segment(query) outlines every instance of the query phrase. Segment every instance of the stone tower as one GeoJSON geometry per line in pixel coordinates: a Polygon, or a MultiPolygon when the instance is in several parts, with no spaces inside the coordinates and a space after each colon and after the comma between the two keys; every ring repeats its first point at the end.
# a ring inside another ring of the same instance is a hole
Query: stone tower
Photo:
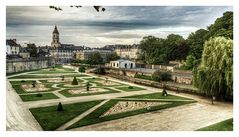
{"type": "Polygon", "coordinates": [[[60,46],[59,38],[59,34],[56,24],[54,30],[52,34],[52,39],[51,46],[54,48],[56,48],[60,46]]]}

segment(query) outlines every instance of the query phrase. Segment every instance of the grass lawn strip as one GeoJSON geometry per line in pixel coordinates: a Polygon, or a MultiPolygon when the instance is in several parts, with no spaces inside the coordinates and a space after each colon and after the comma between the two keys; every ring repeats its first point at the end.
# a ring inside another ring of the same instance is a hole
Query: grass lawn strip
{"type": "Polygon", "coordinates": [[[135,91],[146,90],[144,88],[133,86],[124,86],[122,87],[114,87],[117,89],[129,92],[131,91],[135,91]],[[133,88],[128,88],[131,87],[133,88]]]}
{"type": "Polygon", "coordinates": [[[60,98],[55,95],[56,94],[50,93],[41,93],[42,95],[42,97],[37,97],[37,94],[33,94],[23,95],[18,95],[21,97],[22,101],[26,102],[27,101],[32,101],[45,100],[52,99],[56,99],[60,98]]]}
{"type": "MultiPolygon", "coordinates": [[[[62,75],[59,74],[59,76],[53,76],[58,74],[48,75],[37,75],[31,74],[33,75],[28,74],[30,75],[24,75],[16,76],[8,78],[9,79],[19,79],[34,78],[49,78],[56,77],[54,78],[59,77],[60,79],[62,75]]],[[[78,77],[88,77],[88,75],[82,74],[68,74],[70,75],[65,74],[62,76],[67,77],[75,77],[73,76],[78,77]]]]}
{"type": "Polygon", "coordinates": [[[57,105],[55,106],[46,107],[34,108],[30,109],[31,112],[35,118],[44,130],[48,130],[48,131],[57,129],[59,127],[72,119],[86,111],[96,105],[103,101],[94,101],[78,103],[70,104],[63,104],[63,107],[64,111],[56,111],[57,107],[57,105]]]}
{"type": "Polygon", "coordinates": [[[140,95],[136,95],[132,96],[122,97],[123,98],[130,98],[145,99],[170,99],[185,100],[192,100],[192,99],[179,96],[175,96],[175,95],[168,94],[168,96],[162,96],[162,95],[161,91],[160,93],[155,93],[140,95]]]}
{"type": "Polygon", "coordinates": [[[170,104],[168,104],[157,106],[151,107],[150,111],[145,108],[131,111],[130,111],[122,113],[112,115],[103,117],[99,117],[102,115],[118,102],[120,100],[110,100],[110,101],[106,103],[102,106],[94,111],[93,112],[82,119],[69,127],[66,129],[70,129],[84,126],[99,123],[101,122],[113,120],[130,116],[141,114],[158,110],[174,107],[186,104],[192,103],[195,101],[188,102],[190,101],[184,102],[176,102],[170,101],[170,104]]]}
{"type": "Polygon", "coordinates": [[[196,131],[233,131],[233,123],[232,125],[233,119],[232,118],[212,125],[211,125],[207,127],[202,128],[196,131]]]}
{"type": "Polygon", "coordinates": [[[112,89],[106,88],[103,89],[108,89],[108,91],[96,93],[92,93],[88,92],[90,93],[75,94],[71,94],[67,92],[67,91],[71,89],[66,89],[59,92],[61,94],[65,96],[66,97],[74,97],[83,96],[96,95],[105,94],[114,93],[118,93],[120,92],[112,89]]]}
{"type": "Polygon", "coordinates": [[[21,84],[15,85],[17,84],[13,85],[12,86],[17,93],[19,94],[23,94],[26,93],[24,94],[33,93],[39,93],[53,91],[57,90],[57,88],[52,88],[52,85],[54,84],[44,84],[46,88],[49,88],[49,90],[40,91],[28,92],[26,92],[23,88],[22,90],[21,84]]]}

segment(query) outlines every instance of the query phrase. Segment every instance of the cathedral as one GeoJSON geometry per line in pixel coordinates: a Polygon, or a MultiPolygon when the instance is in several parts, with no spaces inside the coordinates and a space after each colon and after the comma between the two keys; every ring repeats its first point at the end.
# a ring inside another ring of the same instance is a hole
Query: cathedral
{"type": "Polygon", "coordinates": [[[79,51],[83,50],[84,48],[84,46],[75,46],[72,44],[62,44],[60,43],[60,39],[59,34],[60,34],[56,25],[55,26],[55,27],[52,33],[52,39],[50,51],[51,56],[54,57],[57,64],[61,64],[70,63],[70,62],[73,58],[76,52],[79,51]]]}

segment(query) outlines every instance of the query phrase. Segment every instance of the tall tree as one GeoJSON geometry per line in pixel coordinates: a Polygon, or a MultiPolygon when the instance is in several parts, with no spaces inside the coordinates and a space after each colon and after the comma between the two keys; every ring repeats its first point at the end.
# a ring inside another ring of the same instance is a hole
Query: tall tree
{"type": "Polygon", "coordinates": [[[146,64],[154,64],[167,63],[168,61],[166,57],[166,55],[164,51],[165,50],[164,45],[164,39],[162,39],[152,36],[146,36],[148,37],[144,37],[140,42],[140,44],[139,46],[141,50],[140,57],[146,64]]]}
{"type": "Polygon", "coordinates": [[[204,93],[208,95],[211,95],[223,98],[229,98],[231,99],[233,95],[233,41],[224,37],[214,37],[216,38],[211,38],[207,41],[206,41],[204,45],[204,49],[202,55],[202,61],[200,65],[197,69],[194,70],[194,85],[200,89],[202,93],[204,93]]]}
{"type": "Polygon", "coordinates": [[[208,31],[204,29],[200,29],[195,32],[191,33],[188,37],[186,41],[190,48],[190,50],[189,54],[190,54],[196,58],[197,59],[201,58],[203,47],[204,42],[207,40],[208,40],[208,31]]]}
{"type": "Polygon", "coordinates": [[[94,65],[103,64],[103,59],[100,54],[99,52],[96,52],[91,55],[90,56],[88,62],[89,64],[94,65]]]}
{"type": "Polygon", "coordinates": [[[27,44],[27,49],[30,54],[30,57],[38,57],[37,50],[37,48],[35,44],[27,44]]]}
{"type": "Polygon", "coordinates": [[[180,60],[183,58],[179,55],[182,54],[186,54],[184,57],[185,59],[187,54],[187,53],[183,53],[179,50],[182,49],[186,50],[184,49],[186,48],[187,50],[187,46],[183,37],[179,35],[175,34],[172,34],[168,35],[165,41],[164,46],[167,49],[165,50],[168,60],[180,60]]]}
{"type": "Polygon", "coordinates": [[[111,61],[120,59],[120,55],[119,57],[114,51],[114,53],[107,55],[106,60],[106,62],[110,62],[111,61]]]}
{"type": "Polygon", "coordinates": [[[213,24],[208,27],[209,33],[209,37],[212,37],[223,36],[227,38],[233,39],[233,12],[229,11],[224,13],[223,12],[223,16],[219,18],[217,18],[215,22],[213,23],[215,24],[213,24]]]}

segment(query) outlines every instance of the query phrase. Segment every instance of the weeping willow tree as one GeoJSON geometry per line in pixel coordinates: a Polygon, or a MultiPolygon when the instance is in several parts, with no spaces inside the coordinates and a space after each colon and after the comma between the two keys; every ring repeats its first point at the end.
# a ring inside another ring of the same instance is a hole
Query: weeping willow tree
{"type": "Polygon", "coordinates": [[[232,99],[233,93],[233,42],[231,39],[227,39],[224,37],[214,37],[216,38],[211,38],[207,41],[204,44],[204,49],[202,55],[202,61],[199,67],[193,71],[194,75],[194,85],[200,89],[200,92],[205,94],[214,96],[225,99],[232,99]]]}

